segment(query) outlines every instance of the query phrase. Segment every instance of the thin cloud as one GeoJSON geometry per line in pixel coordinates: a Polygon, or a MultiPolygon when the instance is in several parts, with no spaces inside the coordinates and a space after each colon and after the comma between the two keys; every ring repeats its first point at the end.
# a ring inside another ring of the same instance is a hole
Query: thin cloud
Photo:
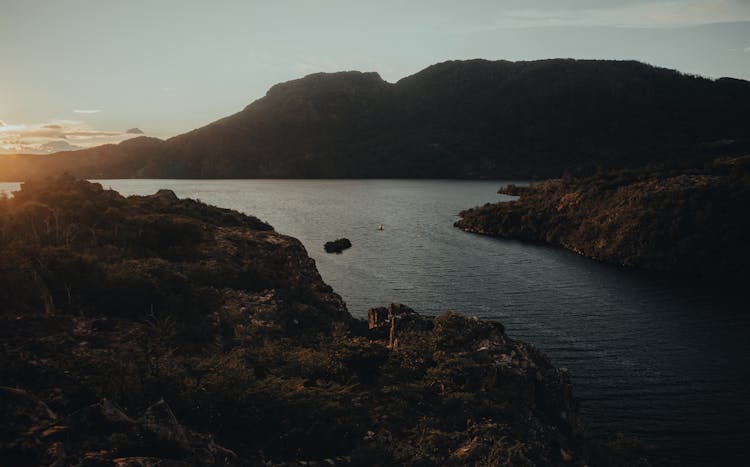
{"type": "Polygon", "coordinates": [[[50,153],[62,151],[73,151],[83,149],[85,148],[77,145],[73,145],[68,142],[64,140],[55,140],[39,144],[39,149],[45,153],[50,153]]]}
{"type": "Polygon", "coordinates": [[[79,114],[94,114],[99,113],[102,111],[98,109],[76,109],[72,112],[79,114]]]}
{"type": "Polygon", "coordinates": [[[86,137],[98,137],[113,136],[122,135],[124,132],[116,131],[109,131],[83,130],[78,131],[69,131],[65,132],[65,137],[73,138],[86,137]]]}
{"type": "Polygon", "coordinates": [[[53,122],[37,124],[6,124],[0,125],[0,154],[46,154],[59,151],[66,151],[82,149],[103,144],[117,143],[134,136],[122,131],[99,130],[79,121],[58,120],[53,122]]]}
{"type": "Polygon", "coordinates": [[[743,52],[750,53],[750,46],[746,47],[742,50],[745,51],[743,52]]]}
{"type": "Polygon", "coordinates": [[[620,6],[572,10],[538,9],[519,9],[505,11],[490,23],[476,27],[452,30],[453,34],[484,32],[501,29],[510,29],[536,27],[614,27],[659,28],[684,27],[709,24],[750,21],[750,2],[739,0],[694,0],[678,1],[643,2],[620,6]]]}

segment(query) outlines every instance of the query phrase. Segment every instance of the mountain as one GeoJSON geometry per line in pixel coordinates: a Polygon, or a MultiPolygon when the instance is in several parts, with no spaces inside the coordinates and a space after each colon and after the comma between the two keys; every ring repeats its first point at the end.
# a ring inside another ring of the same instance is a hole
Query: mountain
{"type": "Polygon", "coordinates": [[[140,137],[120,144],[44,157],[17,156],[0,159],[0,179],[12,180],[63,170],[85,177],[248,178],[285,177],[548,177],[567,171],[590,172],[597,167],[630,167],[661,160],[738,153],[750,146],[750,82],[728,78],[712,80],[632,61],[554,59],[522,62],[474,60],[438,63],[393,84],[382,80],[378,73],[344,72],[315,74],[273,86],[266,95],[235,114],[195,130],[164,141],[140,137]]]}

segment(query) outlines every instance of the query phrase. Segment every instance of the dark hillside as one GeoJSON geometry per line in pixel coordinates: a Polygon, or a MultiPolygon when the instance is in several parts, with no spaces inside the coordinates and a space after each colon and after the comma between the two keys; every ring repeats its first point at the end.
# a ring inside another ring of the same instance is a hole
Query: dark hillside
{"type": "Polygon", "coordinates": [[[565,171],[590,174],[598,167],[633,167],[657,161],[734,154],[750,148],[750,82],[726,78],[711,80],[631,61],[553,59],[525,62],[473,60],[438,63],[393,84],[383,81],[377,73],[344,72],[315,74],[271,87],[267,94],[236,114],[161,143],[143,140],[136,148],[129,143],[43,157],[0,157],[0,179],[17,180],[66,170],[81,177],[219,178],[414,177],[523,178],[561,175],[565,171]]]}

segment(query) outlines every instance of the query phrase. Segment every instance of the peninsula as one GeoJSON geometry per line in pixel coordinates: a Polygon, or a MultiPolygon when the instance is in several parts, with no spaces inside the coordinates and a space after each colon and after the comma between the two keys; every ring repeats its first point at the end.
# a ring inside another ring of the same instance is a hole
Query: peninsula
{"type": "Polygon", "coordinates": [[[525,187],[511,186],[501,189],[501,193],[520,196],[517,200],[488,204],[461,212],[455,226],[469,232],[502,237],[509,237],[558,245],[594,259],[629,267],[725,278],[746,278],[750,269],[750,247],[747,241],[750,225],[747,208],[750,204],[750,156],[717,159],[706,164],[665,164],[629,170],[605,171],[586,177],[564,177],[525,187]]]}

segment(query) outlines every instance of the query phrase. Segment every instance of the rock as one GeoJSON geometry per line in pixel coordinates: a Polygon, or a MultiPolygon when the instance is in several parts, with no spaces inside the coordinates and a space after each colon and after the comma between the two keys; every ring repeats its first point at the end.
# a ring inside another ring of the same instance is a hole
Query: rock
{"type": "Polygon", "coordinates": [[[509,184],[497,190],[499,194],[505,194],[511,196],[520,196],[529,191],[531,187],[525,186],[520,186],[513,184],[509,184]]]}
{"type": "Polygon", "coordinates": [[[116,458],[112,460],[112,465],[116,467],[187,467],[193,465],[187,462],[151,457],[123,457],[121,458],[116,458]]]}
{"type": "Polygon", "coordinates": [[[174,202],[180,200],[173,190],[167,189],[159,189],[152,197],[168,202],[174,202]]]}
{"type": "Polygon", "coordinates": [[[44,428],[50,425],[57,419],[57,415],[43,402],[38,398],[32,394],[22,389],[0,386],[0,413],[2,416],[2,432],[6,432],[15,434],[19,434],[44,428]]]}
{"type": "Polygon", "coordinates": [[[135,421],[129,417],[118,407],[113,403],[106,399],[102,399],[99,403],[91,405],[85,408],[79,413],[71,416],[70,422],[74,429],[77,433],[106,434],[126,431],[134,427],[135,421]]]}
{"type": "Polygon", "coordinates": [[[190,460],[194,465],[220,465],[222,466],[229,465],[239,458],[236,453],[215,443],[212,435],[208,434],[190,433],[189,435],[191,446],[193,453],[190,460]]]}
{"type": "Polygon", "coordinates": [[[106,450],[99,450],[97,451],[90,451],[83,454],[81,458],[80,467],[108,467],[112,465],[111,459],[112,457],[112,453],[106,450]]]}
{"type": "Polygon", "coordinates": [[[451,455],[450,460],[455,462],[464,464],[475,456],[482,447],[477,437],[475,437],[470,440],[454,451],[451,455]]]}
{"type": "Polygon", "coordinates": [[[58,441],[53,443],[47,448],[46,453],[47,458],[51,461],[50,467],[62,467],[66,465],[65,460],[66,452],[65,447],[63,443],[58,441]]]}
{"type": "Polygon", "coordinates": [[[334,241],[326,242],[324,246],[326,252],[331,253],[341,253],[345,249],[349,249],[352,245],[350,240],[346,238],[342,238],[334,241]]]}
{"type": "Polygon", "coordinates": [[[48,428],[41,432],[40,438],[46,441],[60,441],[64,440],[70,436],[70,431],[69,427],[61,425],[55,425],[48,428]]]}
{"type": "Polygon", "coordinates": [[[91,324],[91,331],[102,331],[109,332],[115,330],[116,326],[116,321],[111,319],[105,318],[95,319],[91,324]]]}
{"type": "Polygon", "coordinates": [[[148,408],[144,414],[137,420],[139,428],[147,442],[150,442],[154,447],[180,455],[187,456],[191,451],[190,445],[185,428],[179,424],[174,414],[168,404],[163,399],[148,408]]]}

